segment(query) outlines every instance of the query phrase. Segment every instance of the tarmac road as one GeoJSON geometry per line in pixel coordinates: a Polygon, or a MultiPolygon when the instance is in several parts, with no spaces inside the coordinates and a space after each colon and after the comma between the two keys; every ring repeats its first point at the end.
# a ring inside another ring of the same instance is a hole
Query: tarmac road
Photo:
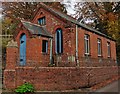
{"type": "Polygon", "coordinates": [[[119,92],[119,94],[120,94],[120,80],[119,80],[117,81],[116,81],[100,89],[96,90],[96,92],[119,92]]]}

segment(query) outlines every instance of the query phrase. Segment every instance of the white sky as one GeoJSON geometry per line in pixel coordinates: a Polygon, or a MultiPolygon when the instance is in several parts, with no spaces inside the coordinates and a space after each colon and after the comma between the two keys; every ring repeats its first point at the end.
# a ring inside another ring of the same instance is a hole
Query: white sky
{"type": "Polygon", "coordinates": [[[74,8],[75,0],[64,0],[63,3],[67,5],[67,11],[69,15],[72,14],[74,14],[75,13],[74,8]]]}

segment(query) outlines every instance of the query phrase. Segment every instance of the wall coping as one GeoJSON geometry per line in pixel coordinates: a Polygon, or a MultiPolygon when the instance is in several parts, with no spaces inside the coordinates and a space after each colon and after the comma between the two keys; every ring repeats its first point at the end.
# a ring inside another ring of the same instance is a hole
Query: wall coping
{"type": "Polygon", "coordinates": [[[6,69],[3,71],[14,71],[16,70],[10,69],[6,69]]]}
{"type": "Polygon", "coordinates": [[[120,68],[117,66],[103,66],[105,67],[101,66],[103,67],[16,67],[16,69],[36,69],[34,68],[39,69],[81,69],[84,68],[82,69],[86,68],[88,69],[95,68],[112,68],[110,67],[115,68],[120,68]]]}
{"type": "Polygon", "coordinates": [[[17,42],[13,40],[12,40],[8,42],[7,47],[14,47],[18,48],[17,42]]]}

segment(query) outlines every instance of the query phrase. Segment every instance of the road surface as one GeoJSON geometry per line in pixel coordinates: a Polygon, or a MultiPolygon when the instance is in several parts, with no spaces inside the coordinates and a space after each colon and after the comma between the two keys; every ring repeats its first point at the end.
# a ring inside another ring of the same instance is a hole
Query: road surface
{"type": "Polygon", "coordinates": [[[120,94],[120,80],[119,80],[117,81],[116,81],[102,88],[97,90],[96,92],[119,92],[119,94],[120,94]]]}

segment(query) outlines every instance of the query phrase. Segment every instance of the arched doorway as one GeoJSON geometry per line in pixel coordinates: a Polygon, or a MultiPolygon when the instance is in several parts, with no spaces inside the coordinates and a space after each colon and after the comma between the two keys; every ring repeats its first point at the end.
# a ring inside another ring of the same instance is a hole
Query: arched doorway
{"type": "Polygon", "coordinates": [[[25,65],[26,63],[26,35],[24,34],[22,34],[20,38],[20,65],[25,65]]]}

